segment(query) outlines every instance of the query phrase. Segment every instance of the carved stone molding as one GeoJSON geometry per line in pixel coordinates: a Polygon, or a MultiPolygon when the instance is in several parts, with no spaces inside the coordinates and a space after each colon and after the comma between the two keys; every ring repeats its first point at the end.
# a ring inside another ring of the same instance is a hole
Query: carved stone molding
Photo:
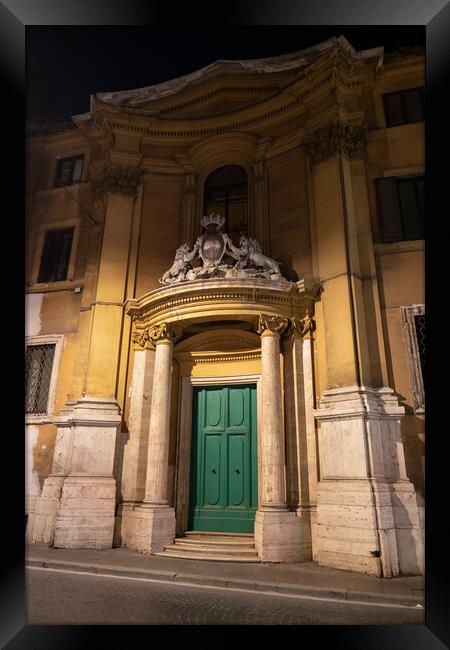
{"type": "Polygon", "coordinates": [[[289,320],[288,318],[276,315],[269,315],[263,314],[260,315],[257,329],[258,334],[262,334],[267,333],[275,334],[281,336],[288,326],[289,324],[289,320]]]}
{"type": "Polygon", "coordinates": [[[142,331],[135,332],[133,336],[133,341],[142,347],[145,347],[146,343],[150,343],[155,347],[158,343],[165,342],[174,343],[181,337],[181,327],[166,323],[162,323],[147,328],[142,331]]]}
{"type": "Polygon", "coordinates": [[[129,196],[134,196],[137,192],[141,179],[143,173],[143,169],[139,167],[109,166],[104,168],[100,177],[93,182],[95,189],[100,193],[114,193],[129,196]]]}
{"type": "Polygon", "coordinates": [[[368,129],[367,125],[357,127],[343,124],[339,122],[329,123],[326,127],[317,129],[309,139],[304,142],[304,149],[309,156],[312,163],[317,163],[331,156],[338,154],[343,154],[352,160],[356,159],[365,158],[367,153],[368,129]]]}

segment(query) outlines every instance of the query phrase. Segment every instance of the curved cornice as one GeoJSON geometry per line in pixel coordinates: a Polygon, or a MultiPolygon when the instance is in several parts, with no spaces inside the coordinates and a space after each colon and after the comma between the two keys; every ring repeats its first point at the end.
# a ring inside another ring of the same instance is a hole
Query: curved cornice
{"type": "Polygon", "coordinates": [[[235,280],[228,279],[187,282],[167,288],[163,287],[150,292],[140,298],[126,301],[126,313],[132,318],[136,337],[150,327],[163,323],[170,323],[179,325],[206,322],[241,319],[256,326],[261,313],[275,316],[280,315],[288,318],[303,317],[308,310],[312,314],[314,302],[318,296],[317,287],[305,291],[301,284],[285,281],[277,282],[260,279],[249,280],[245,279],[235,280]]]}
{"type": "Polygon", "coordinates": [[[167,142],[174,138],[192,140],[238,131],[256,132],[267,123],[274,123],[297,118],[308,111],[308,105],[317,94],[339,84],[346,90],[359,87],[372,79],[382,55],[382,48],[357,53],[343,37],[339,37],[305,50],[280,57],[248,61],[218,62],[201,70],[176,80],[142,89],[120,93],[101,93],[91,97],[91,120],[85,115],[79,117],[83,123],[120,133],[138,136],[145,142],[167,142]],[[207,97],[222,92],[226,92],[226,88],[256,95],[254,101],[211,113],[208,109],[207,97]],[[195,115],[177,114],[178,108],[206,101],[203,111],[195,115]],[[164,102],[160,97],[169,97],[164,102]]]}
{"type": "Polygon", "coordinates": [[[339,48],[357,60],[367,58],[376,58],[380,66],[383,54],[383,48],[378,48],[356,52],[344,36],[338,36],[296,52],[266,58],[243,60],[219,60],[203,68],[169,81],[141,88],[126,91],[97,93],[93,97],[93,101],[102,104],[117,107],[135,107],[176,95],[180,94],[193,87],[222,75],[234,75],[245,76],[254,75],[258,76],[289,71],[295,71],[309,66],[331,48],[339,48]]]}

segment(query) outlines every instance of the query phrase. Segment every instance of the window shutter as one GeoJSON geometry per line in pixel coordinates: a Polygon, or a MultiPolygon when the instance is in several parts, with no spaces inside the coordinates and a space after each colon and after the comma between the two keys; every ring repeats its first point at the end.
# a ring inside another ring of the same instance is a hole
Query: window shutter
{"type": "Polygon", "coordinates": [[[394,126],[402,124],[404,121],[404,116],[402,104],[402,98],[400,93],[392,93],[384,95],[384,103],[386,123],[387,126],[394,126]]]}
{"type": "Polygon", "coordinates": [[[403,235],[398,203],[396,182],[394,177],[376,179],[376,183],[378,200],[378,211],[381,239],[382,242],[391,242],[398,241],[403,239],[403,235]]]}
{"type": "Polygon", "coordinates": [[[83,157],[78,157],[74,162],[73,172],[72,179],[73,182],[78,182],[79,180],[80,182],[83,163],[83,157]]]}
{"type": "Polygon", "coordinates": [[[53,230],[46,232],[38,280],[39,283],[45,283],[66,280],[72,245],[74,230],[74,227],[60,230],[53,230]]]}
{"type": "Polygon", "coordinates": [[[424,120],[423,99],[423,89],[419,88],[415,88],[405,92],[404,96],[405,100],[407,121],[410,123],[419,122],[424,120]]]}
{"type": "Polygon", "coordinates": [[[414,178],[398,180],[398,192],[405,239],[409,240],[424,239],[424,214],[421,208],[421,204],[417,187],[420,179],[414,178]]]}

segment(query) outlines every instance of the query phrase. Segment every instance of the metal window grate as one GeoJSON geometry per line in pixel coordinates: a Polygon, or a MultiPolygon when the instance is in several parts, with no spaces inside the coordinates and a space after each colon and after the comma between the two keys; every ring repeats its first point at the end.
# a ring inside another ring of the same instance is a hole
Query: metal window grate
{"type": "Polygon", "coordinates": [[[425,378],[425,315],[415,315],[414,319],[417,341],[421,368],[423,381],[425,378]]]}
{"type": "Polygon", "coordinates": [[[31,345],[26,347],[25,370],[25,412],[29,414],[43,414],[47,413],[48,398],[55,350],[55,344],[46,344],[44,345],[31,345]]]}

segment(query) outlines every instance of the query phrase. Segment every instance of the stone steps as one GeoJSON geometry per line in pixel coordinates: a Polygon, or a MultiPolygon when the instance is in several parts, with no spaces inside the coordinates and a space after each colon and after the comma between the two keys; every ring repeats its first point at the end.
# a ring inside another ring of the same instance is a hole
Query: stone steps
{"type": "Polygon", "coordinates": [[[187,532],[185,537],[176,538],[174,544],[166,546],[164,551],[156,554],[167,557],[174,557],[188,559],[216,561],[245,562],[260,562],[255,548],[253,535],[249,534],[217,533],[200,533],[194,532],[187,532]]]}

